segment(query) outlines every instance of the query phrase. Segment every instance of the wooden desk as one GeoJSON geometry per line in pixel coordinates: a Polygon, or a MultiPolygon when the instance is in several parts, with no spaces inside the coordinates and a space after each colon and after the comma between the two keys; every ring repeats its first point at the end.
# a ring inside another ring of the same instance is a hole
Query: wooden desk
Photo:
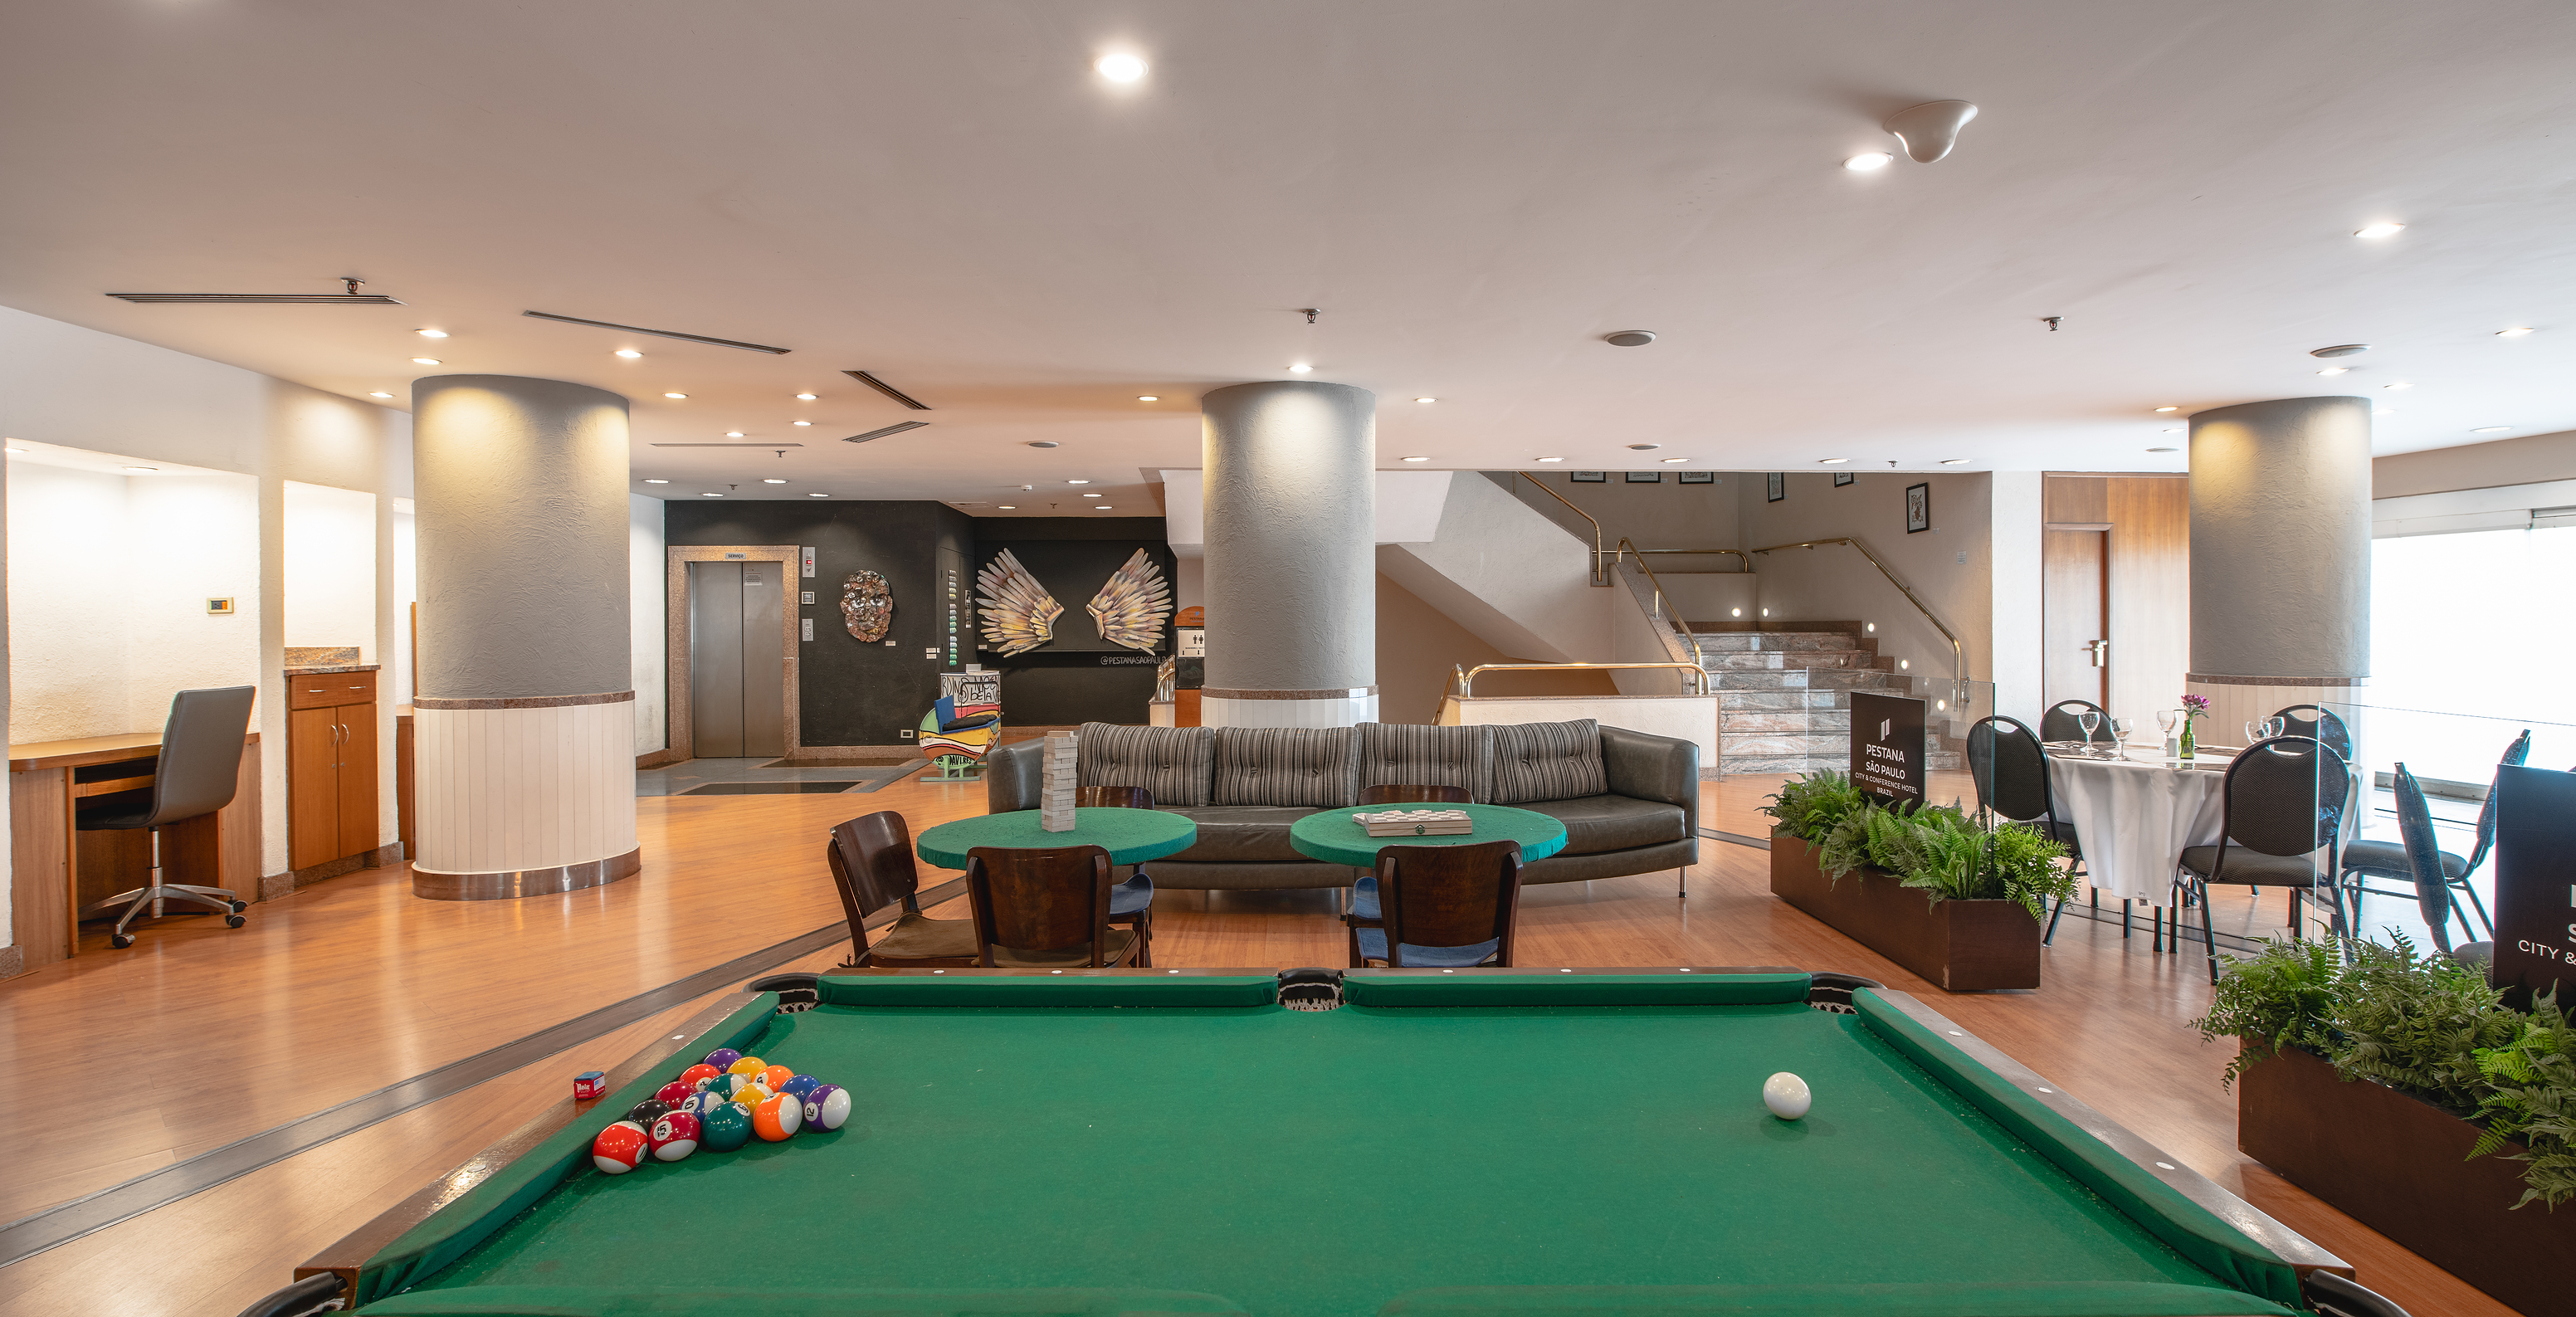
{"type": "MultiPolygon", "coordinates": [[[[10,746],[9,750],[12,869],[12,933],[28,970],[69,958],[77,949],[77,911],[84,904],[144,885],[150,862],[150,839],[144,830],[79,833],[73,823],[78,802],[88,797],[151,787],[161,737],[157,731],[10,746]]],[[[247,734],[234,800],[218,813],[162,828],[162,858],[167,881],[228,888],[249,902],[261,899],[259,736],[247,734]]]]}

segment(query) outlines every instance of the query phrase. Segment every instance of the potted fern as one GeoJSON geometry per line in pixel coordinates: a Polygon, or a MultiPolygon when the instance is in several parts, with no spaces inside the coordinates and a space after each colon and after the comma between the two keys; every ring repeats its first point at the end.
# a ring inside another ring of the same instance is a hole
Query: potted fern
{"type": "Polygon", "coordinates": [[[2511,1307],[2532,1313],[2563,1310],[2576,1268],[2576,1212],[2554,1214],[2576,1198],[2576,1033],[2553,997],[2542,997],[2528,1014],[2507,1008],[2479,971],[2440,956],[2420,956],[2403,937],[2389,941],[2274,942],[2229,966],[2199,1027],[2205,1038],[2236,1038],[2240,1047],[2225,1076],[2239,1098],[2239,1148],[2286,1178],[2511,1307]]]}
{"type": "Polygon", "coordinates": [[[2011,821],[1989,828],[1954,807],[1883,806],[1852,783],[1847,774],[1826,770],[1788,780],[1765,810],[1776,822],[1772,848],[1772,890],[1785,900],[1949,991],[2038,987],[2040,980],[2040,919],[2049,901],[2072,892],[2075,880],[2060,863],[2065,849],[2035,829],[2011,821]]]}

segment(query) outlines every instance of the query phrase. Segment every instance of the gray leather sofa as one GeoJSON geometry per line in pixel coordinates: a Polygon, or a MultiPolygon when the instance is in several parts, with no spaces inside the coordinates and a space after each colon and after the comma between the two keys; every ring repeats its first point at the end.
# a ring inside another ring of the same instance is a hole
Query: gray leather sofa
{"type": "MultiPolygon", "coordinates": [[[[1679,869],[1698,860],[1699,763],[1696,743],[1583,722],[1455,728],[1381,724],[1335,729],[1144,728],[1088,723],[1081,728],[1076,774],[1081,785],[1142,786],[1154,791],[1159,807],[1194,819],[1200,831],[1191,848],[1147,865],[1158,887],[1227,890],[1348,886],[1354,870],[1306,859],[1289,845],[1290,824],[1317,810],[1354,807],[1361,787],[1380,784],[1452,785],[1468,787],[1473,799],[1546,813],[1566,823],[1569,843],[1561,853],[1523,867],[1524,883],[1570,882],[1679,869]]],[[[1044,742],[1034,739],[998,747],[984,761],[989,810],[996,813],[1039,808],[1044,742]]]]}

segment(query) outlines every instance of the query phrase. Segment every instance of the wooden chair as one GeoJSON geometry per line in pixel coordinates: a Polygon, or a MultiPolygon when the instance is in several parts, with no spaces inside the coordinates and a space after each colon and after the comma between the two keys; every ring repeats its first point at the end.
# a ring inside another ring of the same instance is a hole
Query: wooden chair
{"type": "Polygon", "coordinates": [[[1096,845],[1040,849],[981,847],[970,850],[967,877],[973,907],[979,965],[986,967],[1029,968],[1115,967],[1127,961],[1140,942],[1132,932],[1108,927],[1111,867],[1107,850],[1096,845]]]}
{"type": "MultiPolygon", "coordinates": [[[[1109,924],[1126,927],[1137,936],[1139,943],[1134,964],[1138,967],[1151,967],[1153,881],[1141,865],[1113,867],[1109,924]]],[[[1132,786],[1090,786],[1076,788],[1075,801],[1077,807],[1153,810],[1158,806],[1150,789],[1132,786]]]]}
{"type": "Polygon", "coordinates": [[[1395,968],[1443,968],[1513,964],[1514,929],[1520,876],[1520,846],[1516,841],[1502,840],[1466,846],[1392,846],[1379,851],[1375,894],[1383,909],[1379,917],[1363,920],[1356,912],[1348,918],[1351,968],[1365,968],[1375,959],[1395,968]]]}
{"type": "Polygon", "coordinates": [[[835,826],[827,842],[827,861],[843,903],[852,938],[853,954],[843,967],[973,967],[979,963],[973,921],[933,919],[921,914],[917,900],[919,880],[906,820],[894,811],[879,811],[835,826]],[[903,911],[872,946],[867,942],[863,921],[878,911],[898,903],[903,911]]]}
{"type": "Polygon", "coordinates": [[[1472,803],[1471,795],[1467,788],[1450,786],[1381,784],[1362,788],[1358,801],[1359,806],[1374,806],[1394,804],[1461,804],[1472,803]]]}

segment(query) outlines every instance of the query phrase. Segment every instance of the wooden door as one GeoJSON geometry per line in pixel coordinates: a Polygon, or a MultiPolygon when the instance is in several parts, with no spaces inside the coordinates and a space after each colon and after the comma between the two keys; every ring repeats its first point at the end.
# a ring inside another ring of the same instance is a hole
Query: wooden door
{"type": "Polygon", "coordinates": [[[288,758],[290,869],[303,869],[324,863],[340,856],[339,728],[343,707],[321,707],[289,710],[288,758]]]}
{"type": "Polygon", "coordinates": [[[363,854],[378,847],[379,818],[376,710],[374,704],[351,704],[331,709],[341,726],[337,781],[337,842],[331,858],[363,854]]]}
{"type": "Polygon", "coordinates": [[[2107,530],[2073,529],[2050,526],[2045,532],[2043,559],[2043,708],[2071,698],[2107,705],[2109,656],[2107,530]]]}

